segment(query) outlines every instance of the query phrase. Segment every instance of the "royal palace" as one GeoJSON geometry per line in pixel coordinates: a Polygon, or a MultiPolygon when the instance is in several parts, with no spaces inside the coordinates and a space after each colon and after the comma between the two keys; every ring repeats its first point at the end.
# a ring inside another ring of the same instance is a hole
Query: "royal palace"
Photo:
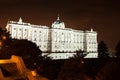
{"type": "Polygon", "coordinates": [[[19,21],[8,21],[6,28],[9,33],[10,33],[12,38],[17,39],[26,39],[35,43],[39,48],[43,52],[42,55],[46,55],[54,59],[66,59],[73,56],[76,52],[76,51],[81,50],[86,52],[88,54],[84,57],[87,58],[96,58],[98,57],[97,48],[98,45],[97,40],[97,32],[95,31],[92,30],[94,29],[84,31],[82,30],[77,30],[70,28],[66,28],[64,22],[63,23],[59,18],[59,16],[56,21],[55,20],[49,28],[49,26],[39,25],[35,25],[28,23],[23,22],[21,18],[20,17],[19,21]]]}

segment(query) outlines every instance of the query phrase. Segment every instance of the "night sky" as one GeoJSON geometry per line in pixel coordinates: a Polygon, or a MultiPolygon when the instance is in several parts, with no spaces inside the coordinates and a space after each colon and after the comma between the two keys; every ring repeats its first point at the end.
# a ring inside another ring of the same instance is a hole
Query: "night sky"
{"type": "Polygon", "coordinates": [[[120,39],[120,5],[119,0],[118,1],[116,0],[0,0],[0,26],[3,28],[5,28],[8,20],[12,20],[17,21],[20,17],[22,18],[24,22],[28,22],[34,24],[51,26],[52,22],[56,20],[58,13],[60,16],[61,21],[65,22],[66,27],[71,28],[83,30],[89,30],[92,28],[96,31],[98,32],[98,42],[101,42],[99,41],[104,40],[108,47],[112,49],[114,49],[117,43],[120,39]]]}

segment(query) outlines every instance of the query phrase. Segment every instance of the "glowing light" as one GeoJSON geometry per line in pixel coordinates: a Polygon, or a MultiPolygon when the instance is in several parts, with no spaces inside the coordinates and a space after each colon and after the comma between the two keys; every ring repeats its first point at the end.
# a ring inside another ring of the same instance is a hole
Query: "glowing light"
{"type": "Polygon", "coordinates": [[[36,71],[31,71],[33,76],[37,76],[37,75],[36,71]]]}
{"type": "Polygon", "coordinates": [[[0,40],[0,46],[2,46],[2,42],[0,40]]]}
{"type": "Polygon", "coordinates": [[[2,40],[6,40],[6,36],[1,37],[4,39],[2,40]]]}
{"type": "Polygon", "coordinates": [[[12,63],[14,63],[8,59],[9,60],[0,60],[0,64],[12,63]]]}
{"type": "Polygon", "coordinates": [[[85,61],[81,60],[81,63],[84,64],[84,62],[85,61]]]}

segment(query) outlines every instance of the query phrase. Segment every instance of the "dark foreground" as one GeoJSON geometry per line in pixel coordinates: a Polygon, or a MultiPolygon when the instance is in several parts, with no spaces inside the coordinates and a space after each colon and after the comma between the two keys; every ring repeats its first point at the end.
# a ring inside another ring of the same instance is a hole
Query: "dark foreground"
{"type": "Polygon", "coordinates": [[[95,59],[86,59],[74,58],[70,58],[72,59],[64,60],[47,60],[43,62],[43,63],[38,66],[36,66],[36,67],[38,74],[43,76],[51,80],[120,80],[119,75],[120,77],[120,58],[103,58],[99,59],[101,58],[95,59]]]}

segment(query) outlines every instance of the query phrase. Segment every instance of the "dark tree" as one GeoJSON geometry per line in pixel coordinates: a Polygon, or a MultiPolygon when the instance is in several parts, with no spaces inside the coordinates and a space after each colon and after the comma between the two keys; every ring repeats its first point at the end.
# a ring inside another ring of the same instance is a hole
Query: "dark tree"
{"type": "Polygon", "coordinates": [[[91,78],[89,74],[87,74],[87,70],[88,70],[87,66],[85,66],[85,64],[84,59],[72,58],[67,60],[66,60],[61,68],[61,71],[59,72],[57,80],[89,80],[87,79],[92,80],[92,76],[91,78]]]}
{"type": "Polygon", "coordinates": [[[7,54],[8,49],[7,51],[8,46],[9,48],[9,44],[10,44],[12,39],[10,38],[10,34],[5,30],[3,30],[0,26],[0,58],[8,58],[8,55],[10,58],[10,53],[7,54]]]}
{"type": "Polygon", "coordinates": [[[115,49],[116,51],[116,56],[119,57],[120,57],[120,41],[119,41],[115,49]]]}
{"type": "Polygon", "coordinates": [[[4,46],[2,44],[2,47],[0,51],[1,55],[0,53],[0,58],[10,58],[12,54],[13,55],[21,56],[22,57],[24,62],[25,62],[26,67],[30,68],[28,69],[33,69],[38,65],[36,64],[39,58],[39,60],[44,58],[41,56],[42,52],[37,46],[36,44],[30,41],[25,40],[21,40],[13,39],[12,40],[11,39],[9,43],[8,40],[6,43],[8,44],[4,46]]]}
{"type": "Polygon", "coordinates": [[[109,57],[108,49],[106,43],[105,45],[104,41],[101,41],[98,45],[98,57],[101,58],[105,58],[109,57]]]}
{"type": "Polygon", "coordinates": [[[1,47],[7,45],[8,45],[9,40],[11,40],[9,33],[5,30],[3,30],[0,26],[0,45],[1,47]]]}
{"type": "Polygon", "coordinates": [[[28,68],[33,68],[34,65],[36,65],[36,61],[38,60],[35,60],[41,58],[42,51],[35,45],[37,44],[30,42],[32,41],[22,40],[12,40],[12,43],[10,44],[9,51],[11,54],[17,55],[22,57],[25,63],[28,68]]]}
{"type": "Polygon", "coordinates": [[[61,66],[63,63],[63,61],[61,60],[55,60],[47,59],[43,61],[42,62],[38,67],[37,70],[38,75],[39,73],[40,75],[45,77],[49,79],[50,80],[56,80],[58,74],[60,70],[61,66]]]}
{"type": "Polygon", "coordinates": [[[85,51],[82,51],[81,49],[76,51],[76,55],[73,57],[80,58],[84,58],[87,54],[86,55],[85,51]]]}
{"type": "Polygon", "coordinates": [[[99,70],[97,77],[96,75],[96,80],[120,80],[120,67],[119,69],[120,65],[120,62],[116,59],[112,59],[111,57],[111,61],[107,61],[109,62],[105,64],[106,65],[102,67],[100,71],[99,70]]]}

